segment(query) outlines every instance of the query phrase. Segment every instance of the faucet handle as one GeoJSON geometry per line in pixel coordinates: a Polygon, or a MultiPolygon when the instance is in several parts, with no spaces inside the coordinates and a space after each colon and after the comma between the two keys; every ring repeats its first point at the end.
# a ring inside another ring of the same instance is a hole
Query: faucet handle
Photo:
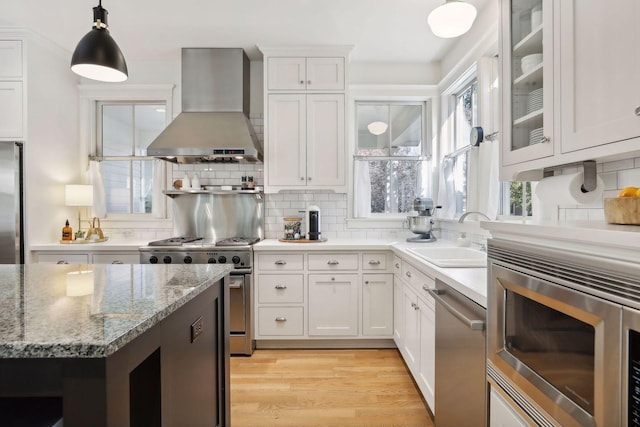
{"type": "Polygon", "coordinates": [[[483,252],[487,252],[487,250],[486,243],[482,242],[472,242],[472,244],[477,245],[478,245],[478,250],[482,251],[483,252]]]}

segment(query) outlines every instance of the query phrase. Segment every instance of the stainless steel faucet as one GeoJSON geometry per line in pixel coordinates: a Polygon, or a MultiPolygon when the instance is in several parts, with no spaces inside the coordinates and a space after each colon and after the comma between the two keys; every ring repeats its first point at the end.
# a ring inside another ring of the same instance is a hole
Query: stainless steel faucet
{"type": "Polygon", "coordinates": [[[460,216],[459,221],[461,224],[465,222],[466,217],[472,214],[476,214],[485,218],[486,220],[491,221],[491,219],[485,214],[481,212],[477,211],[468,211],[470,212],[466,212],[460,216]]]}

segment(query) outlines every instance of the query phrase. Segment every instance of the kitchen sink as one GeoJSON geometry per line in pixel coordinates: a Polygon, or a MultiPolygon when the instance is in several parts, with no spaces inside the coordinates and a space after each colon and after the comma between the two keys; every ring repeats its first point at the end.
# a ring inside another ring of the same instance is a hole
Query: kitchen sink
{"type": "Polygon", "coordinates": [[[454,267],[458,268],[471,267],[486,267],[486,253],[481,251],[463,247],[416,247],[412,248],[408,248],[408,251],[430,263],[440,267],[454,267]]]}

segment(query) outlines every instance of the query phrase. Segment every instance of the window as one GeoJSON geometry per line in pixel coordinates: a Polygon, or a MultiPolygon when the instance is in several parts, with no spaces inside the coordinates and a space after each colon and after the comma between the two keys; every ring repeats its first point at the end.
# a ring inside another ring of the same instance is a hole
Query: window
{"type": "Polygon", "coordinates": [[[356,203],[355,217],[368,217],[374,215],[398,215],[411,211],[413,199],[421,195],[425,186],[425,163],[424,150],[426,105],[422,102],[356,102],[357,126],[354,181],[355,195],[365,201],[361,204],[356,203]]]}
{"type": "Polygon", "coordinates": [[[509,182],[503,182],[501,186],[501,214],[509,216],[523,216],[523,211],[525,216],[532,216],[532,196],[531,183],[522,181],[511,181],[509,182]]]}
{"type": "Polygon", "coordinates": [[[146,157],[146,148],[166,126],[166,104],[162,102],[99,102],[97,106],[98,118],[97,147],[96,154],[102,158],[102,175],[105,189],[107,213],[152,213],[153,160],[146,157]]]}

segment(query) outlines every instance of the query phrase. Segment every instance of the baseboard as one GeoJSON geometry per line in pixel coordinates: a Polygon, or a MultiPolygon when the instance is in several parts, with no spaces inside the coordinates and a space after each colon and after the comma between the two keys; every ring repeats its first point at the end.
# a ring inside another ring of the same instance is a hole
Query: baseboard
{"type": "Polygon", "coordinates": [[[314,340],[304,339],[302,340],[256,340],[256,349],[364,349],[369,348],[378,349],[397,348],[393,339],[374,339],[352,340],[314,340]]]}

